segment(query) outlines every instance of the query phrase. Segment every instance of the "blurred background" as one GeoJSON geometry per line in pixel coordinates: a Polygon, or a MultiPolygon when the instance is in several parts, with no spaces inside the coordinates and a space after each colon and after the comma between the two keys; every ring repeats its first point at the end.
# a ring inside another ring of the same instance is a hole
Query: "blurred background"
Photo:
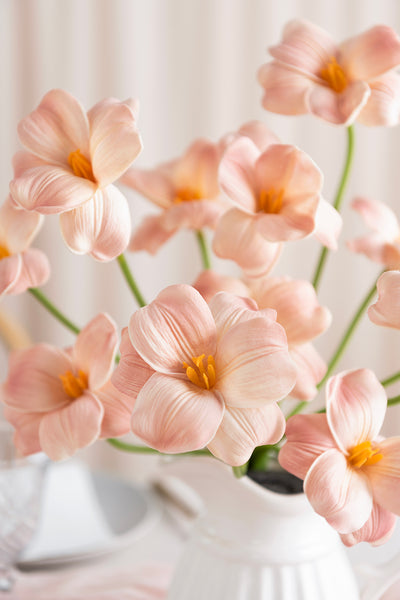
{"type": "MultiPolygon", "coordinates": [[[[261,106],[262,90],[256,79],[257,70],[267,59],[267,47],[279,41],[284,24],[292,18],[306,18],[328,30],[339,41],[381,22],[400,32],[400,3],[396,0],[338,0],[329,3],[316,0],[97,0],[0,0],[0,62],[3,85],[0,97],[0,153],[1,193],[5,199],[12,174],[11,157],[19,147],[16,131],[18,121],[37,106],[45,92],[53,88],[65,88],[89,108],[105,96],[140,99],[139,127],[145,147],[135,165],[147,168],[181,154],[195,137],[205,136],[215,140],[252,118],[264,121],[285,143],[292,143],[309,153],[325,174],[324,195],[332,201],[343,164],[346,142],[345,128],[331,126],[310,116],[288,117],[266,113],[261,106]]],[[[345,241],[363,231],[362,225],[347,207],[352,196],[361,194],[386,202],[396,210],[399,206],[400,174],[400,128],[367,128],[356,124],[356,157],[343,213],[345,221],[339,252],[331,254],[320,290],[320,301],[333,311],[334,325],[316,344],[328,361],[352,315],[381,268],[346,250],[345,241]]],[[[90,258],[72,255],[63,244],[56,217],[48,217],[35,245],[47,251],[53,272],[43,291],[73,320],[82,326],[98,311],[108,311],[123,328],[136,307],[116,263],[100,264],[90,258]]],[[[200,255],[192,232],[182,232],[165,245],[155,258],[141,252],[127,257],[144,295],[150,301],[164,286],[178,282],[193,283],[201,269],[200,255]]],[[[400,370],[400,333],[376,328],[365,317],[339,368],[372,367],[380,379],[400,370]]],[[[0,307],[13,315],[29,332],[33,340],[68,345],[73,336],[47,314],[30,295],[2,299],[0,307]]],[[[316,241],[308,240],[288,245],[274,273],[311,279],[320,249],[316,241]]],[[[134,227],[153,208],[133,192],[125,189],[131,208],[134,227]]],[[[399,431],[400,411],[396,409],[386,428],[388,435],[399,431]]],[[[219,272],[235,272],[231,264],[214,261],[219,272]]],[[[6,348],[1,349],[1,376],[6,374],[6,348]]],[[[104,460],[115,461],[115,450],[99,450],[94,453],[107,452],[104,460]]],[[[392,387],[391,396],[399,392],[392,387]]]]}

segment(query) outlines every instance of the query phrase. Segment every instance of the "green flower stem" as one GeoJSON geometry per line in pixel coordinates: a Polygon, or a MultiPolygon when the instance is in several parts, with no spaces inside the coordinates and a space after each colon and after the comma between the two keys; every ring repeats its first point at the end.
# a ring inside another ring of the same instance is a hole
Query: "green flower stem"
{"type": "Polygon", "coordinates": [[[78,327],[65,316],[62,312],[58,310],[55,306],[45,295],[42,291],[37,288],[29,288],[28,291],[60,322],[71,331],[76,334],[80,333],[80,328],[78,327]]]}
{"type": "MultiPolygon", "coordinates": [[[[114,447],[119,450],[132,453],[147,454],[154,454],[164,456],[169,455],[158,451],[155,449],[149,447],[137,445],[133,445],[114,438],[110,438],[106,441],[114,447]]],[[[198,450],[189,452],[181,453],[180,456],[185,455],[193,455],[208,456],[212,456],[209,450],[205,449],[198,450]]]]}
{"type": "MultiPolygon", "coordinates": [[[[352,337],[357,326],[376,293],[376,280],[357,310],[340,343],[328,366],[327,370],[324,377],[317,385],[317,389],[320,390],[332,373],[347,347],[352,337]]],[[[305,402],[299,402],[286,418],[288,418],[302,411],[309,403],[305,402]]]]}
{"type": "MultiPolygon", "coordinates": [[[[341,179],[338,187],[333,206],[338,212],[340,210],[344,194],[348,181],[353,161],[354,153],[354,130],[352,125],[347,128],[348,139],[347,148],[347,152],[341,179]]],[[[312,283],[316,291],[318,289],[319,285],[328,255],[328,250],[325,246],[321,251],[312,283]]]]}
{"type": "Polygon", "coordinates": [[[206,238],[202,230],[197,230],[196,235],[198,242],[201,254],[203,267],[207,270],[212,268],[211,267],[211,261],[209,251],[207,244],[206,238]]]}
{"type": "Polygon", "coordinates": [[[389,399],[388,400],[388,406],[393,406],[400,403],[400,395],[397,396],[389,399]]]}
{"type": "Polygon", "coordinates": [[[139,306],[143,308],[147,304],[139,289],[133,276],[131,272],[125,257],[123,253],[116,258],[128,285],[130,288],[139,306]]]}
{"type": "Polygon", "coordinates": [[[381,381],[382,386],[386,387],[400,380],[400,372],[399,372],[381,381]]]}

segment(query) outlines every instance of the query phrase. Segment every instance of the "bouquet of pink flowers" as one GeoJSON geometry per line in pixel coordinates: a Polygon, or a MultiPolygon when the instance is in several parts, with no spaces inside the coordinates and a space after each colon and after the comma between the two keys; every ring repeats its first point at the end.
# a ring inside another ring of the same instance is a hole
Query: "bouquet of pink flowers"
{"type": "Polygon", "coordinates": [[[379,25],[338,45],[324,30],[298,19],[285,26],[281,43],[269,49],[273,60],[259,68],[258,79],[264,90],[263,108],[286,115],[312,114],[348,130],[347,157],[333,204],[321,197],[323,175],[314,161],[299,148],[281,142],[263,123],[251,121],[215,142],[196,139],[182,156],[147,171],[131,166],[143,146],[137,127],[138,103],[106,98],[86,112],[75,98],[63,90],[50,90],[36,109],[19,123],[18,134],[25,150],[16,153],[10,194],[0,209],[0,294],[18,294],[27,291],[77,335],[74,347],[62,349],[43,343],[11,354],[8,375],[0,390],[5,414],[15,429],[15,444],[24,456],[43,450],[52,460],[62,460],[101,438],[124,451],[207,454],[232,466],[237,477],[256,469],[267,469],[270,457],[277,456],[282,468],[304,480],[304,490],[313,508],[339,532],[347,546],[364,540],[378,545],[389,538],[400,510],[400,437],[385,439],[379,434],[388,406],[400,403],[400,396],[387,399],[385,387],[400,379],[400,372],[381,382],[370,369],[361,369],[332,374],[365,310],[376,325],[400,329],[400,224],[390,208],[380,202],[358,197],[352,204],[371,231],[347,246],[383,266],[384,271],[368,293],[327,365],[311,342],[331,325],[331,311],[319,304],[317,292],[329,250],[336,249],[342,222],[339,212],[351,168],[356,120],[367,126],[394,126],[400,119],[400,40],[391,28],[379,25]],[[99,262],[116,259],[139,307],[119,337],[115,322],[106,314],[98,314],[81,330],[38,289],[50,277],[49,261],[43,252],[30,246],[44,218],[59,213],[62,238],[73,253],[90,255],[99,262]],[[147,305],[124,256],[124,250],[155,253],[182,227],[196,232],[205,270],[190,284],[170,285],[147,305]],[[323,246],[312,282],[269,275],[285,246],[314,236],[323,246]],[[115,183],[119,182],[134,189],[160,208],[158,213],[148,217],[132,231],[128,202],[115,183]],[[218,257],[235,261],[242,272],[240,279],[213,272],[204,228],[213,230],[212,250],[218,257]],[[326,408],[314,413],[312,401],[326,382],[326,408]],[[118,439],[132,430],[147,446],[137,446],[118,439]],[[289,414],[279,402],[289,397],[294,399],[289,414]]]}

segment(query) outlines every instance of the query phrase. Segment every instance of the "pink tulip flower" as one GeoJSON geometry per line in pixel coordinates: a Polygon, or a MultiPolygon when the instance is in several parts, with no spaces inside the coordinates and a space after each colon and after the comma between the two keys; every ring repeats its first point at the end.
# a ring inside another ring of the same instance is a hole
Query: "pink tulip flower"
{"type": "Polygon", "coordinates": [[[326,365],[313,345],[311,341],[327,330],[333,320],[330,311],[319,304],[314,288],[309,282],[301,280],[293,280],[288,277],[273,278],[268,277],[249,282],[251,296],[256,302],[260,309],[271,308],[277,311],[277,322],[283,326],[286,332],[290,355],[296,365],[297,373],[296,383],[290,395],[301,400],[310,400],[315,397],[318,391],[316,386],[325,374],[326,370],[326,365]]]}
{"type": "Polygon", "coordinates": [[[18,294],[24,292],[29,288],[39,286],[46,282],[50,274],[50,266],[46,255],[40,250],[28,247],[42,225],[42,216],[37,213],[25,211],[15,207],[12,200],[8,198],[0,207],[0,296],[7,294],[18,294]]]}
{"type": "Polygon", "coordinates": [[[229,145],[221,161],[219,172],[220,186],[227,196],[236,206],[224,214],[219,221],[213,244],[214,251],[219,257],[233,259],[249,277],[256,277],[266,274],[276,262],[281,250],[281,242],[300,239],[315,233],[322,242],[332,247],[336,245],[336,237],[340,230],[341,218],[333,208],[321,198],[322,174],[312,160],[304,153],[294,146],[273,143],[262,150],[247,136],[242,136],[229,145]]]}
{"type": "Polygon", "coordinates": [[[400,271],[387,271],[378,278],[377,287],[379,297],[376,303],[369,307],[368,311],[368,315],[371,321],[378,325],[391,328],[400,329],[400,271]]]}
{"type": "MultiPolygon", "coordinates": [[[[284,417],[276,403],[290,392],[295,382],[295,369],[289,356],[284,329],[275,321],[275,312],[270,310],[258,311],[254,301],[239,298],[227,293],[218,294],[209,306],[197,291],[186,285],[175,285],[164,289],[151,304],[133,314],[129,324],[129,335],[132,347],[148,366],[147,372],[131,351],[131,368],[116,369],[112,381],[120,389],[136,396],[132,419],[132,431],[152,447],[162,452],[178,453],[207,447],[217,457],[233,466],[242,464],[249,458],[255,446],[278,441],[284,433],[284,417]],[[136,384],[137,380],[146,381],[137,395],[136,384]]],[[[124,365],[124,348],[121,347],[122,365],[124,365]]]]}
{"type": "Polygon", "coordinates": [[[74,253],[89,254],[101,261],[110,260],[122,252],[128,245],[130,233],[130,214],[126,199],[112,183],[122,175],[141,151],[142,145],[136,126],[137,105],[133,101],[121,102],[111,98],[99,102],[87,113],[75,98],[63,90],[52,90],[45,95],[38,108],[20,122],[18,129],[20,140],[28,151],[18,152],[14,158],[14,178],[10,185],[13,201],[26,210],[33,210],[43,214],[60,213],[60,223],[65,242],[74,253]]]}
{"type": "Polygon", "coordinates": [[[355,37],[349,39],[338,46],[328,33],[319,27],[305,20],[295,20],[288,23],[284,29],[282,42],[268,50],[275,60],[262,66],[257,76],[265,92],[262,102],[264,108],[272,112],[289,115],[297,115],[311,113],[331,123],[341,125],[350,125],[356,120],[368,126],[390,126],[399,123],[400,107],[400,76],[392,71],[400,65],[400,41],[396,33],[388,26],[378,25],[355,37]]]}
{"type": "Polygon", "coordinates": [[[15,444],[22,454],[27,455],[42,450],[53,460],[60,460],[71,456],[79,449],[86,447],[99,438],[125,434],[130,430],[131,398],[118,392],[109,380],[113,368],[118,342],[116,326],[106,314],[99,314],[80,332],[72,349],[62,350],[46,344],[40,344],[27,349],[14,352],[11,356],[8,376],[0,391],[1,400],[6,404],[5,415],[16,429],[15,444]]]}
{"type": "Polygon", "coordinates": [[[353,209],[359,213],[367,225],[372,231],[361,237],[347,242],[347,246],[351,251],[363,254],[373,261],[384,265],[388,268],[397,269],[400,265],[400,226],[397,218],[391,209],[386,205],[380,202],[360,197],[354,199],[351,205],[353,209]]]}
{"type": "Polygon", "coordinates": [[[207,227],[214,228],[220,216],[227,208],[220,196],[217,176],[219,163],[223,149],[223,144],[211,142],[205,139],[197,139],[186,151],[182,157],[160,165],[152,170],[129,169],[121,181],[141,194],[162,209],[161,213],[147,217],[132,236],[129,249],[133,251],[145,250],[153,254],[182,227],[197,230],[207,227]]]}
{"type": "Polygon", "coordinates": [[[280,451],[279,461],[283,468],[304,480],[304,490],[315,511],[326,519],[342,536],[343,542],[349,545],[362,541],[379,544],[386,540],[393,531],[395,520],[394,515],[400,515],[400,437],[383,439],[379,434],[385,416],[387,401],[384,389],[372,371],[365,369],[342,372],[328,380],[326,414],[296,415],[288,420],[286,432],[287,442],[280,451]]]}

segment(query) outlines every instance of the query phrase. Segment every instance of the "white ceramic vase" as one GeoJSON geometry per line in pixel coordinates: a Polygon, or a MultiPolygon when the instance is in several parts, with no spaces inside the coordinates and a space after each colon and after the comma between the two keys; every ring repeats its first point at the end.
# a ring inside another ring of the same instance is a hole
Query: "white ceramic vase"
{"type": "MultiPolygon", "coordinates": [[[[230,468],[215,460],[206,458],[191,459],[179,458],[165,466],[166,475],[176,477],[189,485],[196,495],[201,497],[205,508],[195,525],[190,539],[183,552],[169,591],[167,600],[361,600],[360,591],[347,555],[338,535],[325,521],[313,511],[304,494],[285,495],[266,490],[246,477],[239,480],[234,477],[230,468]]],[[[361,598],[371,600],[379,596],[367,594],[361,598]]]]}

